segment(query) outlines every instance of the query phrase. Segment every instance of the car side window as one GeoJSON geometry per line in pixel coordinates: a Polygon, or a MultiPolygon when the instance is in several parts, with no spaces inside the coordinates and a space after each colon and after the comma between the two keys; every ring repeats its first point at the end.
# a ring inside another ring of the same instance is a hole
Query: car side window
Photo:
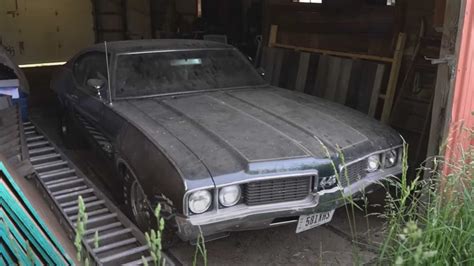
{"type": "Polygon", "coordinates": [[[104,53],[100,52],[90,52],[92,53],[85,54],[78,58],[74,65],[74,75],[76,82],[78,86],[83,88],[89,93],[95,96],[97,95],[97,91],[93,90],[95,89],[90,86],[90,81],[91,79],[103,81],[102,86],[104,89],[107,85],[107,77],[106,58],[104,53]]]}

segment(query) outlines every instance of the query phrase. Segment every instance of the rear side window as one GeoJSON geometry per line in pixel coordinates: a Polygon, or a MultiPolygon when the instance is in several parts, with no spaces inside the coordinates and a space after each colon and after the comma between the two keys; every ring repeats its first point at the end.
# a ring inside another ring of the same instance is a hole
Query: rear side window
{"type": "Polygon", "coordinates": [[[88,79],[101,79],[107,82],[107,78],[106,59],[105,54],[100,52],[93,52],[91,53],[85,54],[78,58],[74,65],[74,77],[76,81],[79,86],[86,86],[88,79]]]}

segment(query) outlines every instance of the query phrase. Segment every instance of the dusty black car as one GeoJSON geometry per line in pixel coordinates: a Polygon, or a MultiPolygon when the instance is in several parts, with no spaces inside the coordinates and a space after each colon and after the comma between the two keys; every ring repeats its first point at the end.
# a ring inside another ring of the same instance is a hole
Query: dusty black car
{"type": "Polygon", "coordinates": [[[155,40],[150,41],[128,41],[99,44],[81,52],[63,67],[51,84],[59,96],[62,107],[61,131],[70,145],[77,145],[81,136],[91,140],[117,172],[107,183],[127,205],[137,224],[144,229],[149,228],[154,206],[160,203],[169,226],[174,226],[182,240],[194,240],[201,231],[207,240],[227,235],[231,231],[265,228],[295,222],[297,233],[330,221],[334,210],[346,203],[344,197],[363,191],[367,187],[401,172],[401,138],[394,130],[352,109],[311,96],[267,85],[244,56],[230,45],[194,40],[155,40]]]}

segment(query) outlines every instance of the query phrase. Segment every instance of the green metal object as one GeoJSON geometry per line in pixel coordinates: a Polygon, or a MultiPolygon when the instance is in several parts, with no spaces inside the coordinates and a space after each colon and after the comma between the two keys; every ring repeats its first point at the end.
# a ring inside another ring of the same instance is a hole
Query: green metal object
{"type": "Polygon", "coordinates": [[[51,233],[20,189],[7,169],[2,161],[0,163],[0,248],[0,265],[10,265],[14,264],[25,265],[73,265],[72,261],[67,255],[59,243],[51,233]]]}

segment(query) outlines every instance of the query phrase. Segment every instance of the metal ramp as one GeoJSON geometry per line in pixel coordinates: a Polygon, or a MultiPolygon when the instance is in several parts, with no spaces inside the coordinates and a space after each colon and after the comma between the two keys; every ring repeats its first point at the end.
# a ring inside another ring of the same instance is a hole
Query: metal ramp
{"type": "MultiPolygon", "coordinates": [[[[83,241],[85,248],[94,262],[98,265],[143,265],[142,256],[151,261],[149,250],[143,234],[89,179],[52,143],[48,139],[33,123],[27,122],[23,124],[31,162],[37,174],[35,178],[38,186],[43,190],[43,194],[49,202],[72,239],[75,235],[74,231],[78,214],[78,196],[81,195],[85,203],[88,216],[85,239],[83,241]],[[94,235],[97,230],[99,237],[99,247],[94,249],[94,235]]],[[[168,256],[164,255],[168,265],[174,265],[168,256]]]]}

